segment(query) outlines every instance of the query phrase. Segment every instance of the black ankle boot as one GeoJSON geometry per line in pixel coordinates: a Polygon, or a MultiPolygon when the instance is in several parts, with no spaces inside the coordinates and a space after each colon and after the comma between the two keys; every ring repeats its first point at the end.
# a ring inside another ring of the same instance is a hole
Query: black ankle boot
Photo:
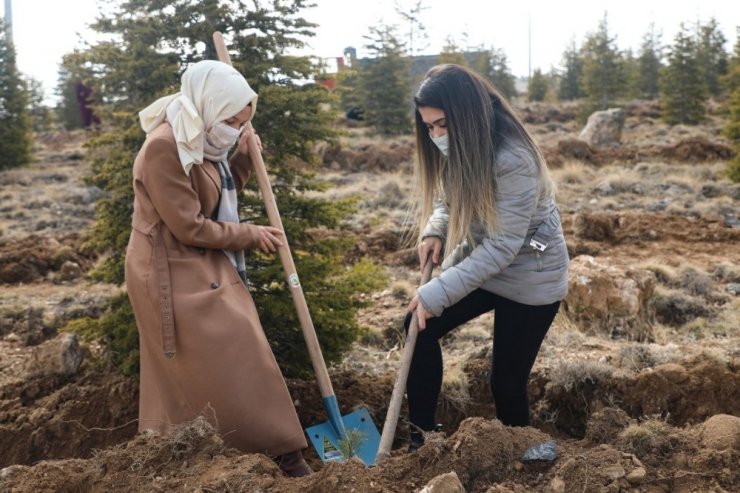
{"type": "Polygon", "coordinates": [[[418,430],[411,430],[409,433],[409,440],[408,453],[414,453],[423,445],[425,441],[423,432],[418,430]]]}
{"type": "Polygon", "coordinates": [[[424,433],[438,432],[442,431],[442,424],[436,424],[432,430],[428,431],[424,431],[417,427],[415,427],[409,431],[409,443],[408,452],[413,453],[417,451],[420,447],[424,445],[425,441],[424,433]]]}
{"type": "Polygon", "coordinates": [[[280,469],[289,477],[300,477],[309,475],[313,473],[313,471],[304,459],[300,450],[299,450],[276,457],[276,461],[280,469]]]}

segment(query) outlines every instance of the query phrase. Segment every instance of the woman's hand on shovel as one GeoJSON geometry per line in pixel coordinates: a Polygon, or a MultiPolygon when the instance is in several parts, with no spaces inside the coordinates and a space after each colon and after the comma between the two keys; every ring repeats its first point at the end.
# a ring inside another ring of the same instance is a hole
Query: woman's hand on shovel
{"type": "Polygon", "coordinates": [[[257,226],[259,237],[257,246],[263,253],[274,253],[278,248],[283,246],[283,243],[280,238],[284,235],[283,231],[278,228],[270,226],[257,226]]]}
{"type": "Polygon", "coordinates": [[[248,124],[243,130],[239,138],[238,143],[237,152],[241,154],[249,154],[249,138],[253,133],[260,153],[263,149],[260,137],[255,131],[252,126],[248,124]]]}
{"type": "Polygon", "coordinates": [[[423,331],[426,327],[426,320],[432,317],[431,313],[428,312],[420,301],[417,293],[411,301],[408,307],[408,312],[415,312],[417,317],[418,323],[418,327],[419,331],[423,331]]]}
{"type": "Polygon", "coordinates": [[[429,255],[431,254],[434,265],[439,265],[440,261],[440,256],[442,248],[442,239],[436,236],[428,236],[421,241],[418,247],[418,251],[420,264],[420,270],[423,272],[429,255]]]}

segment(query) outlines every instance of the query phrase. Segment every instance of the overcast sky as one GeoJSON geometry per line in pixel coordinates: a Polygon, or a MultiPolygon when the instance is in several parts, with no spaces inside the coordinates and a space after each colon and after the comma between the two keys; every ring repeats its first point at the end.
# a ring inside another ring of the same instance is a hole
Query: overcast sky
{"type": "MultiPolygon", "coordinates": [[[[511,71],[518,76],[527,75],[529,67],[529,35],[531,30],[531,67],[546,71],[560,63],[563,52],[572,38],[579,45],[586,34],[594,31],[606,11],[610,30],[616,36],[618,48],[638,50],[642,37],[653,21],[662,33],[664,44],[671,44],[681,22],[692,24],[716,18],[728,41],[726,49],[731,50],[736,40],[736,26],[740,25],[740,0],[621,0],[617,1],[525,0],[502,2],[491,0],[425,0],[422,4],[428,7],[421,15],[428,37],[425,53],[438,53],[449,35],[461,45],[465,44],[464,32],[469,45],[501,48],[506,53],[511,71]]],[[[56,84],[58,64],[63,54],[80,45],[80,39],[92,39],[86,28],[98,12],[96,0],[13,0],[14,39],[17,52],[19,69],[24,73],[42,81],[49,95],[56,84]]],[[[364,37],[370,27],[382,20],[385,24],[397,24],[403,33],[408,33],[408,27],[395,12],[395,4],[410,8],[417,0],[315,0],[317,7],[305,10],[305,17],[319,25],[315,37],[310,40],[310,53],[323,57],[341,57],[344,47],[355,46],[360,57],[364,56],[364,37]]]]}

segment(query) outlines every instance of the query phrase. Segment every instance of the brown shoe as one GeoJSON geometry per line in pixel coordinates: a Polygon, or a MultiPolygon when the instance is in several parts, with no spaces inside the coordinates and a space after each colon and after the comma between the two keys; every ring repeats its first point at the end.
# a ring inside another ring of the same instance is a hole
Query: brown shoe
{"type": "Polygon", "coordinates": [[[298,450],[277,457],[276,461],[281,470],[289,477],[301,477],[309,475],[313,473],[313,471],[304,459],[300,450],[298,450]]]}

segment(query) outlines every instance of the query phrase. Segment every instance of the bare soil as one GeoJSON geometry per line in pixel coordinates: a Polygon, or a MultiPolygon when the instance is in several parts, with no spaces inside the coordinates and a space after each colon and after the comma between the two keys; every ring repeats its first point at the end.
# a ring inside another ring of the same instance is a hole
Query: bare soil
{"type": "MultiPolygon", "coordinates": [[[[492,314],[468,323],[443,340],[446,370],[438,417],[443,431],[430,435],[418,453],[406,453],[406,422],[400,421],[391,458],[369,469],[356,460],[323,465],[310,448],[303,454],[317,473],[303,479],[286,478],[269,457],[229,450],[205,419],[184,424],[172,437],[136,433],[138,383],[108,365],[98,344],[82,344],[83,363],[72,375],[38,371],[38,357],[69,319],[98,315],[119,287],[92,282],[87,273],[99,258],[87,247],[85,231],[92,225],[94,205],[101,192],[85,184],[84,134],[59,132],[37,136],[36,163],[28,168],[0,173],[0,484],[0,492],[162,491],[417,492],[437,476],[454,471],[466,491],[475,492],[723,492],[740,491],[740,252],[740,187],[722,177],[723,163],[733,155],[728,142],[717,137],[722,120],[713,116],[703,127],[668,127],[658,121],[654,104],[635,102],[628,106],[622,147],[594,149],[575,139],[580,129],[573,106],[533,105],[519,109],[552,163],[570,256],[586,255],[651,271],[656,277],[654,329],[647,341],[585,330],[560,313],[542,347],[529,384],[532,428],[506,428],[497,421],[489,386],[492,314]],[[555,438],[558,457],[552,461],[524,461],[523,454],[529,447],[555,438]]],[[[342,413],[365,406],[382,428],[403,344],[401,324],[405,308],[419,281],[417,259],[403,238],[411,188],[412,138],[402,138],[389,143],[368,137],[362,129],[351,129],[353,137],[338,148],[318,148],[324,163],[321,175],[330,185],[327,198],[359,193],[364,199],[347,225],[361,236],[347,260],[367,256],[384,265],[390,279],[387,288],[365,295],[372,303],[358,315],[367,332],[343,362],[330,370],[342,413]]],[[[301,422],[306,426],[327,420],[315,381],[288,381],[301,422]]]]}

